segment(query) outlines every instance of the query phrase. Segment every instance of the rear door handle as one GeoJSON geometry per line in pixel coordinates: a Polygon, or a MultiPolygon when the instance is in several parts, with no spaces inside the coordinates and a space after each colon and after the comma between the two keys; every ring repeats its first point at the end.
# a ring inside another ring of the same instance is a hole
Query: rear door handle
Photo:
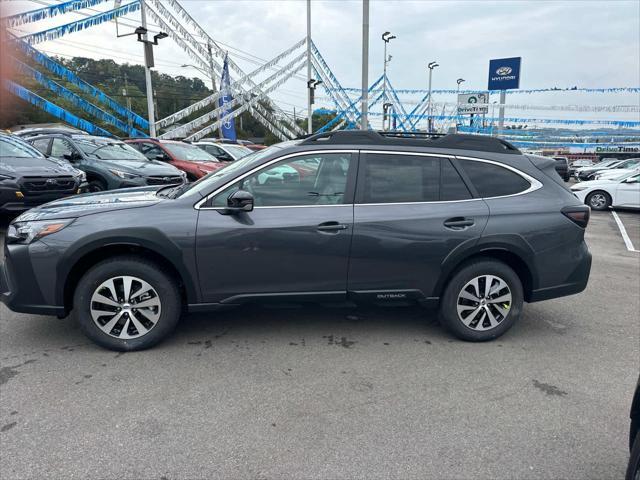
{"type": "Polygon", "coordinates": [[[472,226],[475,224],[474,220],[470,218],[458,217],[454,217],[444,221],[443,225],[447,228],[454,230],[463,230],[472,226]]]}
{"type": "Polygon", "coordinates": [[[316,229],[321,232],[336,233],[342,230],[346,230],[348,227],[348,225],[340,223],[336,221],[330,221],[319,224],[316,229]]]}

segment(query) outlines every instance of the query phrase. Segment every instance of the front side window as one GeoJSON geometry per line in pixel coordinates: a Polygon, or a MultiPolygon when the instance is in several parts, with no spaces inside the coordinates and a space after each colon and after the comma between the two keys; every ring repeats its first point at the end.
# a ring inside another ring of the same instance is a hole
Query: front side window
{"type": "Polygon", "coordinates": [[[64,158],[65,155],[72,155],[74,152],[74,150],[70,143],[67,140],[59,138],[54,138],[52,143],[51,150],[51,156],[59,158],[64,158]]]}
{"type": "Polygon", "coordinates": [[[46,154],[49,146],[50,140],[50,138],[41,138],[39,139],[33,140],[31,143],[37,150],[44,154],[46,154]]]}
{"type": "Polygon", "coordinates": [[[228,198],[231,193],[240,189],[250,192],[254,197],[254,203],[256,207],[331,205],[344,203],[344,198],[351,159],[351,155],[344,153],[328,153],[301,156],[275,163],[235,183],[220,193],[214,198],[212,206],[217,208],[226,207],[228,198]]]}
{"type": "Polygon", "coordinates": [[[518,174],[506,168],[491,163],[469,160],[458,160],[462,167],[481,197],[485,198],[511,195],[520,193],[530,188],[531,184],[524,178],[518,174]]]}

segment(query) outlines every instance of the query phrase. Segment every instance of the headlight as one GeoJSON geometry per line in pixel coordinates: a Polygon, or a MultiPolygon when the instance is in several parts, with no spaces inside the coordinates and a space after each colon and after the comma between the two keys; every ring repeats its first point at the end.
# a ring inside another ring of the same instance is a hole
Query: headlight
{"type": "Polygon", "coordinates": [[[119,177],[123,179],[128,179],[139,178],[139,175],[134,174],[114,169],[109,169],[110,172],[119,177]]]}
{"type": "Polygon", "coordinates": [[[82,182],[86,182],[87,178],[86,177],[86,173],[82,171],[81,170],[77,176],[82,184],[82,182]]]}
{"type": "Polygon", "coordinates": [[[7,233],[7,243],[12,244],[27,244],[44,237],[56,233],[60,231],[72,223],[76,219],[60,219],[62,220],[40,221],[35,221],[15,222],[9,225],[7,233]]]}

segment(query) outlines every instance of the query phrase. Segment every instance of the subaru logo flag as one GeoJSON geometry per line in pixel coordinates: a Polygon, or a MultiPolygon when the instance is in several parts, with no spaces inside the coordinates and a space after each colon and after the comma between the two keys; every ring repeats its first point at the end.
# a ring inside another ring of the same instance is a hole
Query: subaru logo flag
{"type": "MultiPolygon", "coordinates": [[[[233,100],[230,87],[230,79],[228,65],[228,53],[224,58],[223,71],[220,84],[221,95],[219,98],[219,105],[221,108],[221,119],[231,113],[231,108],[226,106],[233,100]]],[[[236,141],[237,139],[234,120],[233,118],[229,118],[222,123],[220,129],[224,138],[236,141]]]]}
{"type": "Polygon", "coordinates": [[[497,90],[518,89],[519,85],[520,75],[521,57],[513,57],[515,58],[495,59],[490,60],[488,86],[488,90],[497,90]]]}

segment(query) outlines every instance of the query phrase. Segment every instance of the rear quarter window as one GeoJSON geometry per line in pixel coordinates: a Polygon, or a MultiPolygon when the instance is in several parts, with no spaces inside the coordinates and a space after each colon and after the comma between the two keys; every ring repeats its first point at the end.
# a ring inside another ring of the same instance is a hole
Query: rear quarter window
{"type": "Polygon", "coordinates": [[[531,184],[524,178],[518,174],[506,168],[490,163],[471,160],[458,160],[461,166],[480,196],[484,198],[504,196],[520,193],[530,188],[531,184]]]}

